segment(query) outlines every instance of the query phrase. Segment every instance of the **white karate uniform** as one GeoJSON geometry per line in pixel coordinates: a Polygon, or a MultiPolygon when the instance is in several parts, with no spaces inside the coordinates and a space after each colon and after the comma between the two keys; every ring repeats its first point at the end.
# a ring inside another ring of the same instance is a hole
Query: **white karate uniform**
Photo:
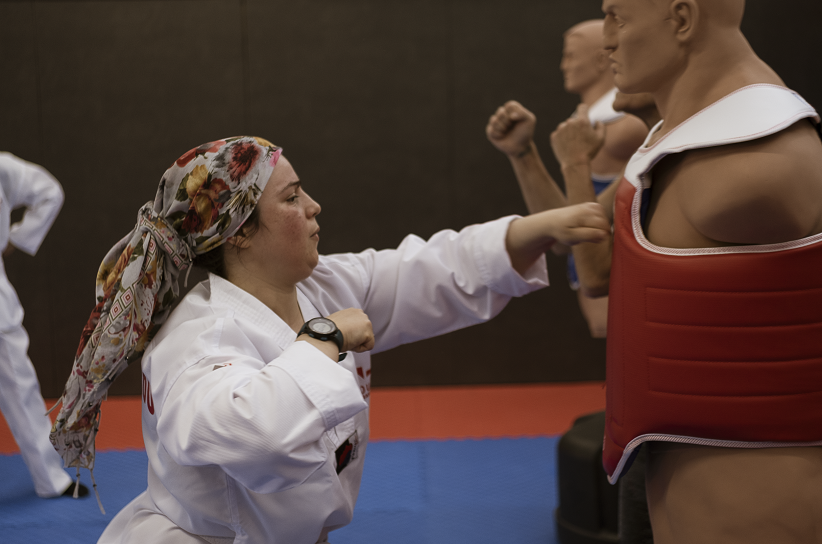
{"type": "MultiPolygon", "coordinates": [[[[143,431],[149,462],[148,489],[117,515],[98,541],[102,543],[231,542],[235,543],[312,544],[325,541],[328,532],[350,523],[359,489],[369,434],[370,353],[351,353],[337,364],[307,342],[296,342],[296,333],[260,301],[224,279],[212,275],[186,296],[149,346],[141,362],[144,376],[143,431]],[[335,452],[348,441],[352,460],[338,475],[335,452]]],[[[548,284],[544,257],[522,277],[512,269],[504,244],[510,217],[488,223],[436,234],[427,242],[409,235],[396,250],[322,256],[312,275],[298,285],[298,301],[305,320],[351,307],[362,308],[373,323],[377,352],[482,322],[499,313],[512,296],[521,296],[548,284]]]]}
{"type": "MultiPolygon", "coordinates": [[[[63,469],[63,462],[50,443],[49,434],[51,427],[34,368],[27,355],[29,338],[22,325],[24,313],[15,291],[7,278],[2,259],[0,257],[0,408],[21,451],[21,455],[33,478],[36,493],[43,498],[60,495],[71,483],[71,478],[63,469]]],[[[42,167],[22,160],[8,153],[0,153],[0,252],[10,243],[16,248],[31,255],[36,253],[63,204],[63,192],[58,182],[42,167]],[[27,208],[22,221],[10,226],[10,212],[20,206],[27,208]]]]}

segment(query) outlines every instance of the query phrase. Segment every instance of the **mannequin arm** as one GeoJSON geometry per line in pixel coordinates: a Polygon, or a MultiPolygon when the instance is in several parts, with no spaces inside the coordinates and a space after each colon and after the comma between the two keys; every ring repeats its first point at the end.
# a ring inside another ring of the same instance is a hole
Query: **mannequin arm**
{"type": "Polygon", "coordinates": [[[535,144],[531,141],[525,154],[520,156],[509,156],[510,161],[528,210],[531,214],[562,207],[567,205],[566,197],[546,169],[535,144]]]}

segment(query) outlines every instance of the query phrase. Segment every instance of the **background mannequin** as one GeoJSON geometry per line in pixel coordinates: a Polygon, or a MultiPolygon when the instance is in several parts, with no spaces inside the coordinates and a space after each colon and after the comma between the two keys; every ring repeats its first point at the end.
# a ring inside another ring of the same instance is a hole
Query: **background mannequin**
{"type": "Polygon", "coordinates": [[[603,46],[603,20],[592,20],[580,23],[569,29],[564,36],[563,56],[560,68],[563,73],[565,90],[580,97],[580,103],[588,106],[592,123],[601,122],[606,126],[604,144],[591,162],[592,175],[598,178],[615,178],[622,170],[636,149],[642,142],[647,131],[637,119],[627,116],[609,106],[602,114],[596,115],[592,107],[609,93],[615,92],[614,85],[614,76],[607,53],[603,46]]]}
{"type": "MultiPolygon", "coordinates": [[[[592,20],[577,24],[567,31],[564,37],[563,57],[560,65],[566,91],[580,96],[580,104],[587,106],[592,114],[591,123],[603,123],[604,142],[591,162],[590,174],[598,193],[603,191],[621,172],[633,153],[642,142],[648,131],[640,120],[632,116],[615,112],[608,103],[614,90],[613,76],[607,54],[602,45],[602,20],[592,20]]],[[[533,213],[575,203],[571,194],[564,195],[545,168],[533,140],[536,118],[531,112],[515,101],[509,101],[498,109],[489,121],[485,132],[492,144],[508,156],[514,170],[529,212],[533,213]]],[[[590,299],[578,290],[579,304],[593,337],[605,338],[607,322],[607,298],[590,299]]],[[[578,289],[574,267],[569,264],[569,277],[573,288],[578,289]]]]}

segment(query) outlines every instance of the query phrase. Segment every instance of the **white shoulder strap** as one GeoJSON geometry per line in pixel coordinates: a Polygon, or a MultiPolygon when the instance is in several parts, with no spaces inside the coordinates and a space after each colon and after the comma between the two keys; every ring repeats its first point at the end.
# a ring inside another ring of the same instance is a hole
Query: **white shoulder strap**
{"type": "Polygon", "coordinates": [[[613,104],[618,89],[614,88],[592,104],[588,111],[588,116],[592,126],[598,122],[606,124],[612,123],[626,116],[623,112],[618,112],[613,109],[613,104]]]}
{"type": "Polygon", "coordinates": [[[766,84],[758,84],[742,88],[726,96],[697,113],[674,129],[652,145],[646,145],[662,122],[652,129],[644,145],[638,149],[626,168],[625,177],[635,186],[640,186],[641,178],[664,156],[693,149],[711,147],[749,141],[769,136],[787,128],[803,118],[812,118],[819,122],[819,114],[799,94],[784,87],[766,84]]]}

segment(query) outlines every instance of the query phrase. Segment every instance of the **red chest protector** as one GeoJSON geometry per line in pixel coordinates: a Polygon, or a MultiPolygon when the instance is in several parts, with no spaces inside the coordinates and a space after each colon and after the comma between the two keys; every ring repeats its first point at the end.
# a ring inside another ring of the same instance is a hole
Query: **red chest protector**
{"type": "Polygon", "coordinates": [[[607,416],[603,461],[612,482],[616,481],[636,447],[646,441],[672,441],[731,447],[763,447],[822,444],[822,235],[782,244],[687,250],[660,248],[647,241],[642,233],[639,216],[642,190],[650,184],[647,174],[662,156],[688,149],[750,140],[780,131],[803,117],[817,116],[810,106],[793,103],[797,95],[778,87],[758,85],[740,90],[692,118],[649,148],[643,147],[631,161],[616,196],[613,254],[610,287],[607,358],[607,416]],[[757,111],[756,120],[745,119],[740,133],[738,115],[757,111]]]}

